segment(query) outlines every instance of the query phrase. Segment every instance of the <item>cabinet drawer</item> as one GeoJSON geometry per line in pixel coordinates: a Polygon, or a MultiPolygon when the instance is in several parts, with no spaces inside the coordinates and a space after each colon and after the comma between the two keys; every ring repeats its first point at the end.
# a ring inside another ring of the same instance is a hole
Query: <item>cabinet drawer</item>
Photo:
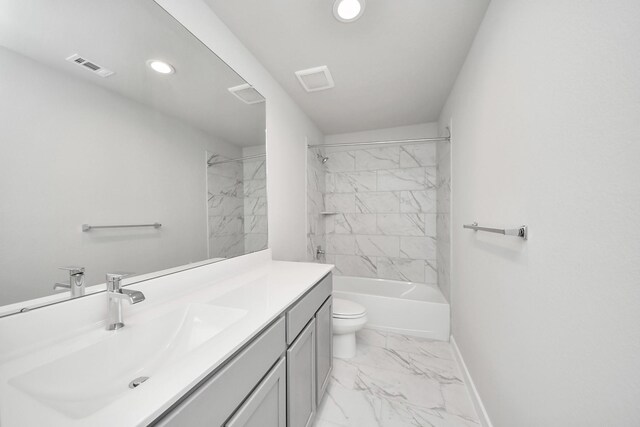
{"type": "Polygon", "coordinates": [[[273,325],[252,342],[217,373],[213,377],[206,381],[162,418],[153,423],[153,425],[178,427],[201,426],[222,426],[281,356],[286,349],[285,340],[285,322],[282,317],[273,325]]]}
{"type": "Polygon", "coordinates": [[[287,323],[287,344],[291,344],[296,338],[326,299],[332,294],[332,275],[330,273],[314,286],[309,293],[308,293],[289,310],[286,315],[287,323]]]}
{"type": "Polygon", "coordinates": [[[254,391],[233,416],[225,425],[225,427],[286,427],[286,359],[283,357],[262,381],[254,391]]]}

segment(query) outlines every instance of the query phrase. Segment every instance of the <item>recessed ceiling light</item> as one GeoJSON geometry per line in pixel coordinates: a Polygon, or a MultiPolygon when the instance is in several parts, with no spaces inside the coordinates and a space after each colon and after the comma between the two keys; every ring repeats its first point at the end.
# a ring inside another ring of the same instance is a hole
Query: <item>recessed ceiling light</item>
{"type": "Polygon", "coordinates": [[[175,71],[174,67],[170,64],[166,62],[158,60],[149,60],[148,62],[147,60],[147,65],[155,71],[162,74],[171,74],[175,73],[175,71]]]}
{"type": "Polygon", "coordinates": [[[333,12],[335,16],[339,21],[347,23],[352,22],[356,20],[361,16],[364,11],[365,7],[365,0],[335,0],[333,8],[333,12]]]}

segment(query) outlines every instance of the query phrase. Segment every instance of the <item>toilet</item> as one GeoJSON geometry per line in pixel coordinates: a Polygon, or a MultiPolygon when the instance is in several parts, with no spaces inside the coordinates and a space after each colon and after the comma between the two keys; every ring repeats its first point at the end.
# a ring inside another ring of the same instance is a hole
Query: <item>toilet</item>
{"type": "Polygon", "coordinates": [[[366,309],[361,305],[349,300],[338,298],[333,298],[333,353],[334,357],[346,359],[356,356],[356,332],[363,328],[367,322],[366,309]]]}

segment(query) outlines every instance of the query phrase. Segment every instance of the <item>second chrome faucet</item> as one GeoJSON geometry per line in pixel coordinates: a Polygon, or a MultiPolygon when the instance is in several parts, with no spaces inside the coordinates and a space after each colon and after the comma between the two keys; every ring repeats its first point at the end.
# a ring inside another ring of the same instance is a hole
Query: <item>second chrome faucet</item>
{"type": "Polygon", "coordinates": [[[125,326],[122,313],[122,302],[124,301],[132,304],[136,304],[145,300],[143,292],[121,288],[121,280],[128,274],[110,273],[106,274],[107,288],[108,308],[107,330],[116,330],[125,326]]]}
{"type": "Polygon", "coordinates": [[[85,282],[84,278],[85,272],[85,267],[59,267],[59,269],[64,270],[69,272],[69,283],[55,283],[53,287],[54,290],[66,289],[70,290],[71,298],[74,298],[85,295],[85,282]]]}

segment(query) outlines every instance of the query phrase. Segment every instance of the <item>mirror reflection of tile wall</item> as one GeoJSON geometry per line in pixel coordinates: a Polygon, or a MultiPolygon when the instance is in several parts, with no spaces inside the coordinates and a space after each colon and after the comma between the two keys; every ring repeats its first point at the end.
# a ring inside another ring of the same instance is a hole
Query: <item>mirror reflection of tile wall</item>
{"type": "Polygon", "coordinates": [[[267,210],[266,187],[266,158],[260,155],[265,153],[258,148],[239,150],[238,159],[249,157],[245,160],[235,160],[227,157],[215,156],[207,170],[208,202],[209,258],[227,258],[267,248],[267,210]]]}

